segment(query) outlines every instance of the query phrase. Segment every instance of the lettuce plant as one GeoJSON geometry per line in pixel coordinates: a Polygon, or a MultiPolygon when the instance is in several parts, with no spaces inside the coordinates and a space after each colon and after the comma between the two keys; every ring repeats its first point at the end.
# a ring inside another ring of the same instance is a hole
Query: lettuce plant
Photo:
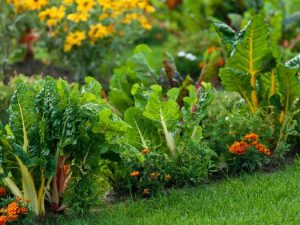
{"type": "Polygon", "coordinates": [[[61,79],[57,81],[52,78],[48,77],[33,86],[29,86],[19,81],[9,108],[9,124],[1,128],[0,139],[1,156],[0,163],[0,168],[3,179],[14,195],[19,196],[25,200],[30,200],[31,208],[36,215],[45,215],[45,201],[46,195],[51,205],[51,208],[56,211],[65,208],[62,204],[63,194],[72,175],[71,165],[83,164],[92,156],[100,159],[101,149],[107,149],[110,144],[115,145],[119,143],[127,128],[127,124],[114,115],[110,106],[101,97],[101,86],[94,78],[87,77],[85,85],[80,88],[76,84],[70,85],[61,79]]]}

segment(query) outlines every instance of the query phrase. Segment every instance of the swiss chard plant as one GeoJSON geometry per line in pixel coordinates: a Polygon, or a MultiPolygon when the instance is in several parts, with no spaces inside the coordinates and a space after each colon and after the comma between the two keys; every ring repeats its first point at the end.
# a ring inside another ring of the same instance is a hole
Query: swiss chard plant
{"type": "Polygon", "coordinates": [[[140,193],[145,196],[153,194],[166,185],[183,185],[189,183],[195,184],[204,180],[207,176],[209,170],[213,167],[212,162],[212,157],[216,154],[209,149],[203,140],[202,129],[201,123],[206,115],[206,109],[214,97],[214,91],[211,85],[203,82],[203,88],[196,90],[195,86],[191,85],[185,87],[169,89],[165,95],[163,89],[160,85],[153,85],[148,88],[138,84],[133,85],[131,93],[134,97],[134,105],[126,110],[124,116],[125,122],[130,125],[126,134],[125,139],[133,148],[135,154],[124,155],[124,162],[127,173],[127,176],[119,181],[126,190],[130,189],[131,193],[136,192],[140,193]],[[185,96],[181,98],[182,89],[189,91],[185,96]],[[197,161],[192,163],[193,160],[197,161]]]}
{"type": "MultiPolygon", "coordinates": [[[[85,85],[79,88],[77,84],[70,85],[65,81],[60,79],[57,81],[52,78],[48,77],[33,86],[29,86],[19,81],[9,108],[9,124],[1,126],[0,139],[0,170],[2,178],[13,194],[20,197],[24,200],[30,200],[31,208],[36,215],[45,215],[45,198],[50,202],[52,210],[57,211],[66,208],[62,205],[63,195],[73,174],[78,174],[79,166],[87,166],[90,157],[101,160],[101,153],[115,148],[109,146],[118,145],[127,128],[127,124],[114,114],[111,108],[101,96],[101,86],[94,78],[87,77],[85,85]]],[[[92,161],[97,164],[97,160],[92,161]]]]}
{"type": "Polygon", "coordinates": [[[191,141],[197,143],[201,142],[202,132],[200,124],[206,113],[206,108],[213,99],[213,89],[210,84],[204,83],[203,89],[197,90],[192,84],[187,87],[188,92],[187,96],[183,97],[183,106],[180,105],[180,98],[181,88],[171,88],[164,96],[161,85],[153,85],[149,88],[145,88],[138,84],[135,84],[132,89],[132,93],[135,101],[135,106],[128,108],[125,114],[125,121],[131,126],[126,135],[126,139],[130,144],[139,149],[145,148],[150,149],[165,149],[168,154],[172,156],[176,155],[176,148],[180,145],[191,141]]]}
{"type": "Polygon", "coordinates": [[[281,54],[274,42],[270,42],[269,29],[262,16],[258,15],[250,20],[244,29],[238,32],[235,31],[225,24],[220,22],[215,22],[215,26],[226,47],[228,54],[228,58],[224,68],[220,69],[220,76],[225,90],[237,92],[244,98],[251,112],[255,112],[260,108],[268,108],[270,112],[275,115],[275,123],[278,123],[281,130],[279,136],[278,144],[282,138],[285,139],[288,137],[282,133],[289,133],[288,127],[292,126],[295,117],[299,112],[300,100],[300,84],[297,76],[299,72],[299,55],[284,64],[281,60],[281,54]]]}
{"type": "Polygon", "coordinates": [[[174,59],[170,54],[166,53],[161,63],[161,57],[154,54],[150,47],[144,44],[141,44],[136,47],[132,54],[128,59],[124,65],[114,70],[114,74],[110,82],[110,89],[109,98],[112,105],[122,113],[124,113],[127,109],[135,104],[134,97],[132,93],[132,90],[135,84],[138,84],[144,87],[148,88],[152,85],[159,84],[162,86],[164,94],[169,88],[175,87],[179,87],[183,85],[187,86],[192,83],[191,77],[187,76],[185,80],[185,85],[182,79],[175,66],[174,59]]]}

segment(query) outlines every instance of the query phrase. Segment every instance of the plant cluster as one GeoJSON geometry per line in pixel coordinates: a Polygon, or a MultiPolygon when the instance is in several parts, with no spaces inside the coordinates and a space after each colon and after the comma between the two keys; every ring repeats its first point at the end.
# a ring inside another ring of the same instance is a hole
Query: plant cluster
{"type": "MultiPolygon", "coordinates": [[[[152,28],[147,15],[155,10],[148,0],[137,0],[105,1],[88,0],[56,1],[41,0],[35,1],[30,0],[18,1],[7,0],[7,3],[12,5],[15,9],[18,15],[28,15],[34,23],[30,25],[29,30],[36,30],[38,33],[38,38],[41,43],[47,43],[50,52],[59,50],[63,58],[67,57],[69,62],[80,67],[82,73],[89,73],[93,72],[97,74],[95,70],[101,64],[90,61],[96,56],[102,55],[110,51],[108,46],[117,46],[120,41],[119,48],[122,44],[121,39],[128,41],[136,36],[134,29],[139,30],[148,30],[152,28]]],[[[87,74],[78,74],[84,76],[87,74]]]]}
{"type": "Polygon", "coordinates": [[[64,195],[71,177],[80,178],[89,171],[84,169],[97,166],[102,152],[113,152],[118,150],[118,144],[128,127],[119,117],[114,114],[109,106],[101,96],[101,85],[92,78],[86,78],[86,84],[80,88],[76,85],[69,85],[63,80],[56,81],[49,77],[33,85],[27,85],[23,82],[19,81],[9,107],[9,123],[5,126],[1,125],[0,142],[1,149],[0,170],[4,182],[15,196],[30,200],[32,211],[37,215],[45,215],[45,201],[49,201],[52,211],[60,211],[64,209],[63,201],[64,195]]]}

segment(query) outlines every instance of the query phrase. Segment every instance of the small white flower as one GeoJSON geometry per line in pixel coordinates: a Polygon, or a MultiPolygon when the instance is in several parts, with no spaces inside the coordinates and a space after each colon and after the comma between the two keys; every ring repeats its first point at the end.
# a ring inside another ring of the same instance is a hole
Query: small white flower
{"type": "Polygon", "coordinates": [[[191,61],[197,60],[195,59],[198,58],[194,55],[190,53],[189,53],[184,57],[190,60],[191,61]]]}
{"type": "Polygon", "coordinates": [[[228,116],[226,117],[225,118],[226,121],[230,119],[229,118],[228,116]]]}
{"type": "Polygon", "coordinates": [[[178,57],[182,57],[186,56],[186,52],[182,51],[178,52],[177,55],[178,57]]]}

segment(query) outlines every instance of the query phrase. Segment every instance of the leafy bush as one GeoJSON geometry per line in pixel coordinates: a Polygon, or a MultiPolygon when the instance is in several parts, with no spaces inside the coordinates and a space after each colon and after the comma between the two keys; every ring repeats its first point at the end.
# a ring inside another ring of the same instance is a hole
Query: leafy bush
{"type": "Polygon", "coordinates": [[[216,28],[222,38],[228,52],[229,57],[224,67],[220,71],[220,76],[225,90],[229,91],[238,92],[246,102],[250,111],[254,114],[258,111],[264,111],[262,115],[262,121],[272,121],[270,126],[273,130],[273,138],[278,141],[273,151],[277,155],[282,156],[287,150],[287,145],[288,137],[297,135],[296,127],[298,122],[300,90],[299,81],[296,76],[298,71],[299,55],[282,65],[279,49],[275,46],[274,42],[270,43],[268,28],[262,16],[258,15],[251,20],[244,29],[237,33],[224,23],[218,22],[215,23],[216,28]]]}
{"type": "Polygon", "coordinates": [[[135,155],[125,156],[123,160],[123,171],[120,177],[116,177],[115,189],[120,192],[129,192],[133,195],[141,195],[144,197],[148,197],[162,192],[164,188],[177,187],[181,187],[185,185],[195,185],[206,181],[211,170],[213,170],[214,165],[212,159],[215,153],[203,143],[199,145],[199,144],[192,143],[188,145],[184,144],[178,146],[176,154],[173,157],[163,152],[159,149],[148,150],[150,149],[144,149],[141,151],[141,155],[135,155]]]}
{"type": "Polygon", "coordinates": [[[208,117],[202,122],[203,134],[210,147],[216,151],[219,156],[218,160],[216,163],[218,168],[228,170],[229,173],[238,173],[242,171],[248,171],[261,167],[270,163],[274,164],[289,151],[293,148],[295,142],[292,138],[297,135],[295,120],[290,121],[282,127],[283,126],[276,121],[276,117],[265,108],[260,108],[254,113],[250,112],[245,101],[238,95],[234,93],[223,92],[219,92],[215,99],[208,108],[208,117]],[[234,155],[229,151],[229,147],[235,142],[243,139],[244,136],[250,133],[254,133],[259,136],[261,143],[265,144],[270,150],[270,157],[260,157],[260,154],[252,154],[241,156],[233,157],[234,155]],[[285,138],[278,138],[284,134],[285,138]],[[237,160],[234,158],[240,158],[237,160]]]}
{"type": "Polygon", "coordinates": [[[52,78],[48,77],[33,86],[27,85],[20,80],[9,107],[9,124],[1,127],[0,139],[1,149],[0,171],[4,181],[14,195],[30,200],[30,205],[35,215],[44,215],[45,211],[44,203],[45,195],[50,203],[52,210],[57,211],[62,210],[66,207],[62,203],[64,193],[73,174],[77,176],[82,175],[81,167],[89,167],[93,168],[93,164],[98,165],[101,153],[107,153],[115,151],[117,156],[119,149],[118,144],[127,128],[126,124],[113,113],[110,107],[101,97],[101,85],[91,77],[86,78],[86,84],[80,88],[76,85],[68,85],[66,81],[60,80],[56,81],[52,78]]]}
{"type": "Polygon", "coordinates": [[[130,152],[126,151],[122,154],[124,158],[125,165],[125,171],[119,179],[117,188],[124,190],[129,190],[146,196],[156,193],[166,186],[181,186],[185,184],[196,184],[201,182],[206,179],[213,166],[212,158],[216,154],[211,150],[202,142],[202,128],[199,124],[205,116],[207,107],[213,99],[213,90],[210,84],[203,83],[203,88],[197,91],[193,85],[186,87],[187,94],[182,99],[180,94],[182,90],[178,88],[169,89],[165,96],[163,93],[162,87],[158,85],[153,85],[149,88],[143,86],[137,83],[133,85],[132,92],[135,102],[135,106],[128,108],[124,114],[124,119],[130,126],[126,134],[125,139],[133,148],[130,152]]]}

